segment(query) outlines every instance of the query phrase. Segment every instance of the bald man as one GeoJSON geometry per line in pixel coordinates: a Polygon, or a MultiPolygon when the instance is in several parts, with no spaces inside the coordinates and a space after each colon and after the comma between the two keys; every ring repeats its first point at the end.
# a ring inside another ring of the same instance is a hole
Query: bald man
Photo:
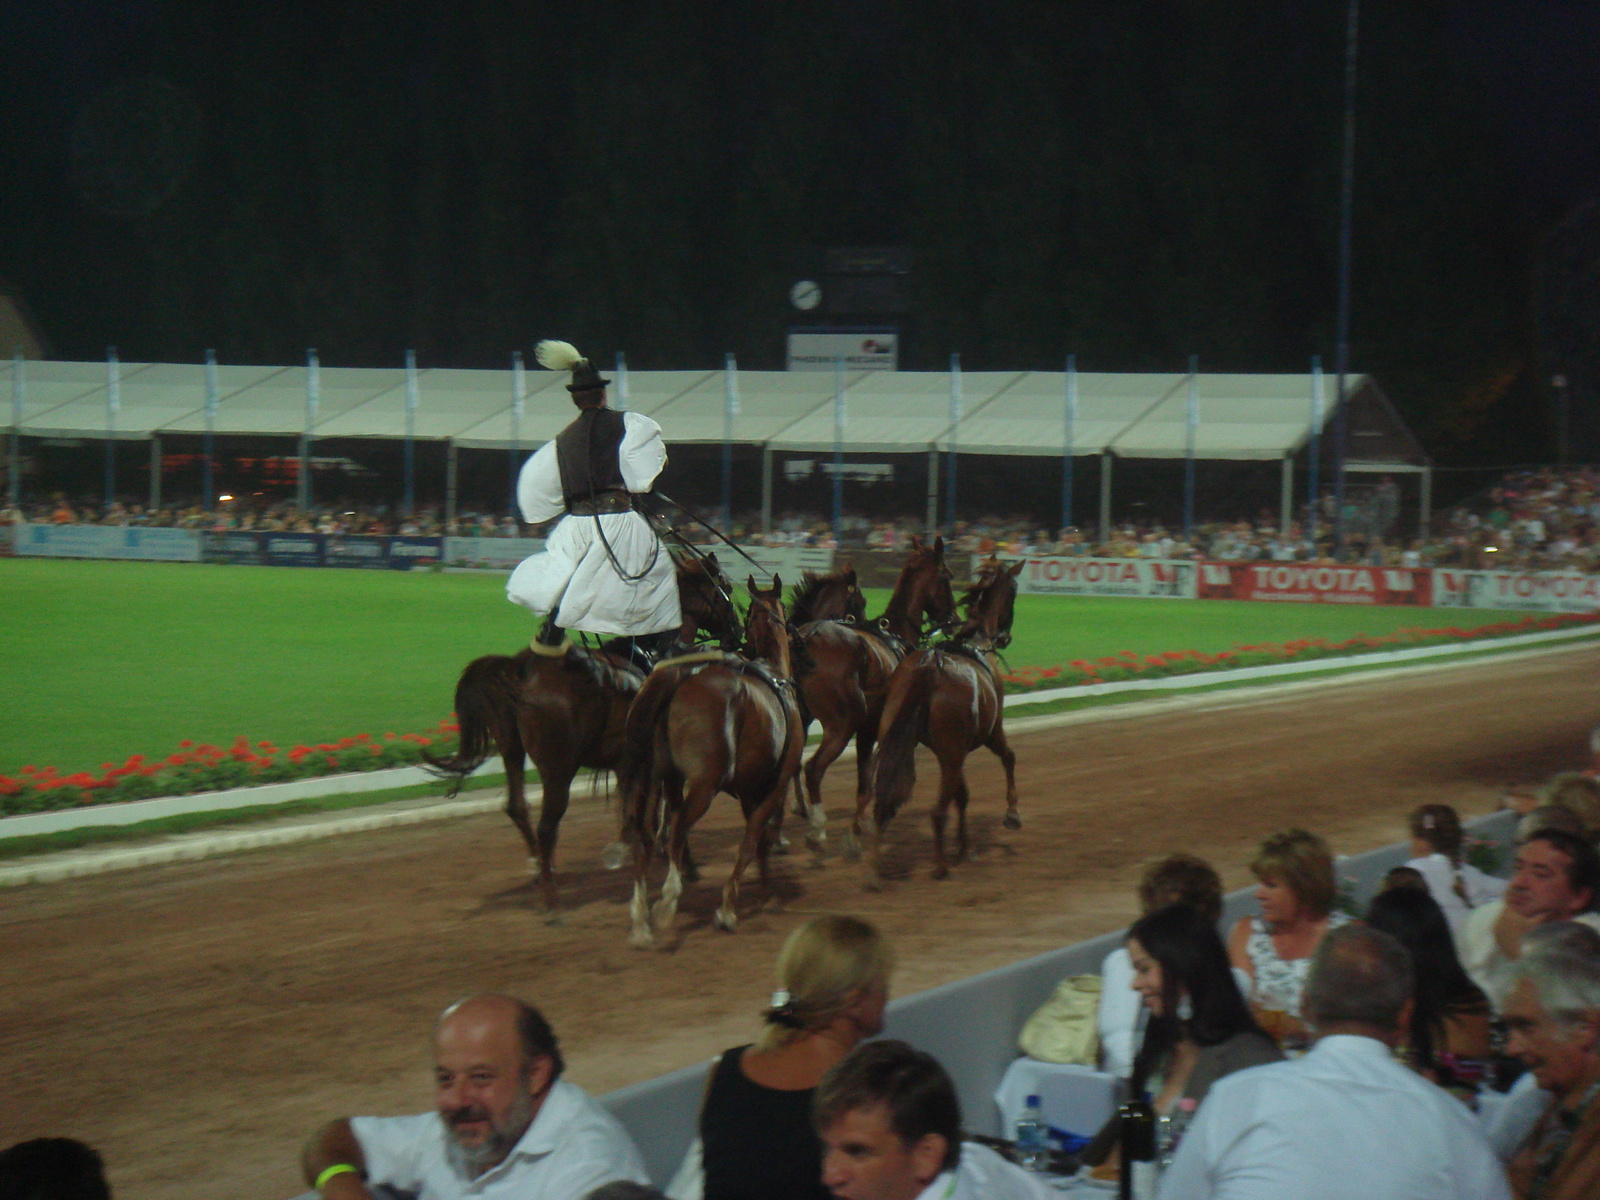
{"type": "Polygon", "coordinates": [[[442,1015],[433,1034],[437,1112],[415,1116],[339,1118],[322,1128],[306,1146],[301,1159],[306,1181],[328,1200],[370,1200],[378,1184],[423,1200],[450,1200],[468,1196],[499,1200],[570,1200],[611,1181],[648,1182],[637,1150],[617,1120],[577,1086],[560,1078],[564,1065],[553,1031],[537,1009],[508,995],[478,995],[456,1003],[442,1015]]]}

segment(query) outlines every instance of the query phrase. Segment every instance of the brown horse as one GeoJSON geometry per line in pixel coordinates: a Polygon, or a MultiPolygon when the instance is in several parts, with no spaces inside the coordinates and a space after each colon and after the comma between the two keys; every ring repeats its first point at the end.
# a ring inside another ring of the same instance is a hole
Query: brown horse
{"type": "MultiPolygon", "coordinates": [[[[868,771],[891,675],[906,652],[922,641],[924,627],[946,628],[953,623],[957,612],[941,537],[928,547],[913,538],[913,548],[900,573],[877,633],[827,619],[800,624],[796,636],[800,650],[796,676],[807,724],[813,716],[822,726],[822,739],[803,770],[806,795],[798,809],[809,816],[813,844],[822,842],[825,817],[820,795],[825,773],[854,737],[857,751],[857,807],[859,812],[867,802],[869,783],[868,771]]],[[[846,840],[846,854],[854,856],[860,849],[853,835],[846,840]]]]}
{"type": "Polygon", "coordinates": [[[643,948],[653,944],[656,932],[670,933],[681,894],[688,834],[719,791],[738,798],[745,817],[745,832],[714,922],[726,931],[735,928],[740,880],[753,856],[765,884],[772,822],[799,764],[804,738],[790,675],[789,640],[783,613],[780,581],[775,578],[772,589],[762,592],[751,578],[745,644],[754,661],[722,655],[696,656],[660,665],[647,680],[629,712],[623,757],[618,769],[623,839],[635,848],[635,884],[631,909],[631,944],[643,948]],[[660,849],[669,864],[660,900],[652,915],[648,905],[648,872],[654,852],[660,849]]]}
{"type": "MultiPolygon", "coordinates": [[[[915,749],[919,742],[932,750],[940,764],[941,788],[931,816],[935,842],[935,879],[948,876],[944,837],[949,806],[955,804],[958,824],[955,862],[964,860],[968,847],[966,812],[969,796],[964,774],[964,759],[979,746],[987,746],[1001,761],[1007,780],[1007,806],[1003,825],[1012,830],[1021,826],[1015,782],[1015,758],[1003,729],[1003,691],[996,672],[996,651],[1009,644],[1020,563],[1009,569],[992,557],[964,599],[969,614],[953,641],[908,655],[893,672],[878,731],[878,749],[870,770],[874,825],[870,880],[881,876],[880,849],[882,830],[911,795],[915,779],[915,749]]],[[[863,812],[859,806],[851,831],[859,833],[863,812]]]]}
{"type": "MultiPolygon", "coordinates": [[[[559,824],[568,806],[571,783],[580,768],[608,769],[617,766],[628,708],[644,680],[644,673],[623,657],[574,645],[562,657],[539,657],[526,648],[514,656],[490,655],[472,661],[461,675],[454,697],[461,738],[455,755],[440,760],[425,755],[433,771],[460,784],[494,752],[499,752],[506,770],[506,813],[523,836],[545,908],[553,914],[559,906],[554,861],[559,824]],[[531,758],[543,786],[537,829],[531,824],[525,792],[524,756],[531,758]]],[[[684,622],[678,636],[687,644],[700,629],[716,634],[726,646],[736,645],[740,626],[731,598],[731,585],[711,554],[702,559],[679,562],[678,579],[684,622]]]]}

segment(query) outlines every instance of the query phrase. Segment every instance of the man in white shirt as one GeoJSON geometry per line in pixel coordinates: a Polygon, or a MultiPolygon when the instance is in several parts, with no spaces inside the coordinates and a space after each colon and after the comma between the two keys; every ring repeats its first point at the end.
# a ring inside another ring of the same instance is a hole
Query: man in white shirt
{"type": "Polygon", "coordinates": [[[1534,832],[1518,849],[1514,874],[1504,899],[1475,908],[1458,934],[1458,949],[1463,967],[1488,997],[1498,1013],[1509,991],[1512,968],[1521,951],[1522,939],[1531,928],[1553,921],[1576,920],[1600,930],[1600,915],[1593,911],[1600,889],[1600,858],[1588,840],[1559,830],[1547,829],[1534,832]]]}
{"type": "Polygon", "coordinates": [[[368,1184],[383,1185],[421,1200],[451,1200],[469,1196],[495,1200],[572,1200],[612,1180],[648,1181],[636,1148],[619,1122],[577,1086],[560,1078],[564,1065],[553,1031],[537,1009],[511,997],[481,994],[456,1003],[441,1016],[434,1035],[437,1112],[394,1118],[360,1117],[334,1120],[314,1135],[301,1156],[305,1179],[328,1200],[371,1200],[368,1184]]]}
{"type": "Polygon", "coordinates": [[[960,1110],[952,1082],[936,1059],[900,1041],[886,1040],[863,1043],[827,1073],[813,1098],[813,1118],[824,1147],[822,1182],[839,1200],[1046,1200],[1054,1194],[1041,1179],[1011,1164],[988,1148],[960,1140],[960,1110]]]}
{"type": "Polygon", "coordinates": [[[1504,1172],[1465,1105],[1396,1061],[1391,1052],[1410,1022],[1412,977],[1409,955],[1392,937],[1364,926],[1350,925],[1329,932],[1318,949],[1305,990],[1304,1009],[1319,1037],[1311,1051],[1299,1060],[1246,1069],[1215,1083],[1182,1138],[1174,1161],[1162,1178],[1158,1200],[1504,1200],[1510,1195],[1504,1172]]]}

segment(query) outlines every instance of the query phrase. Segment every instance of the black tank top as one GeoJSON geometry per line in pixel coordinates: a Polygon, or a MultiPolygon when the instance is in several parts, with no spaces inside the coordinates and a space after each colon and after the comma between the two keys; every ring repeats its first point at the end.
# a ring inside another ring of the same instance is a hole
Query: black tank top
{"type": "Polygon", "coordinates": [[[830,1200],[831,1193],[821,1183],[821,1144],[813,1128],[810,1113],[814,1089],[778,1090],[758,1085],[747,1078],[739,1065],[747,1046],[726,1051],[715,1066],[700,1119],[704,1169],[704,1200],[830,1200]]]}

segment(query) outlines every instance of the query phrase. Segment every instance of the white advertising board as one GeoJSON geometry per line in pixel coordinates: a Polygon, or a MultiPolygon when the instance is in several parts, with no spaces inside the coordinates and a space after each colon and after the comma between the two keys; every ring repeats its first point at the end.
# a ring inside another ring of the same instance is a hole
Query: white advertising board
{"type": "Polygon", "coordinates": [[[1553,571],[1531,572],[1434,569],[1432,602],[1435,607],[1452,607],[1572,613],[1585,613],[1600,610],[1600,575],[1553,571]]]}
{"type": "MultiPolygon", "coordinates": [[[[798,582],[803,572],[810,571],[819,574],[831,572],[834,553],[832,549],[813,547],[770,547],[743,545],[738,548],[751,557],[770,577],[773,573],[780,575],[786,588],[798,582]]],[[[735,582],[742,585],[748,575],[756,573],[747,560],[725,545],[721,546],[709,545],[700,548],[717,554],[719,566],[735,582]]],[[[758,576],[757,582],[764,584],[768,581],[758,576]]]]}
{"type": "Polygon", "coordinates": [[[199,562],[201,557],[201,534],[195,530],[157,527],[32,524],[20,523],[12,527],[16,555],[33,556],[199,562]]]}
{"type": "MultiPolygon", "coordinates": [[[[1019,594],[1106,596],[1193,599],[1197,597],[1196,564],[1190,561],[1147,559],[1114,559],[1078,557],[1026,556],[1023,570],[1018,578],[1019,594]]],[[[974,575],[988,556],[974,554],[972,564],[974,575]]],[[[1002,562],[1015,563],[1020,556],[1001,555],[1002,562]]]]}
{"type": "Polygon", "coordinates": [[[511,570],[524,559],[543,550],[545,545],[545,539],[520,538],[467,537],[449,537],[445,539],[444,560],[448,565],[511,570]]]}
{"type": "Polygon", "coordinates": [[[899,333],[892,331],[838,331],[818,332],[791,330],[788,335],[787,370],[804,371],[834,370],[836,362],[842,359],[846,370],[897,370],[899,333]]]}

